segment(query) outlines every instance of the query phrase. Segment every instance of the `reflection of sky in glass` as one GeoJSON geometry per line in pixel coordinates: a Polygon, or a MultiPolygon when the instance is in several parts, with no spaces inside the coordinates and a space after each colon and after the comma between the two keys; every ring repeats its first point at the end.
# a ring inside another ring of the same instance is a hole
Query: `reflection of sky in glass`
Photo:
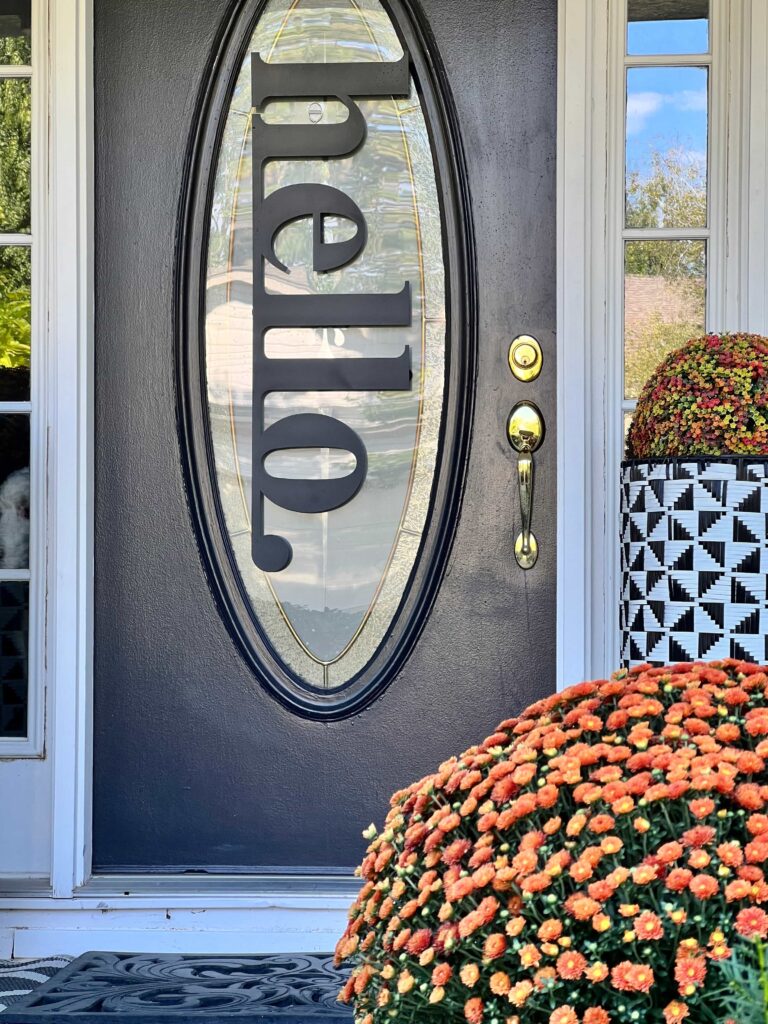
{"type": "Polygon", "coordinates": [[[628,54],[633,55],[706,53],[708,49],[708,21],[704,19],[656,21],[648,22],[630,22],[628,26],[628,54]]]}
{"type": "Polygon", "coordinates": [[[646,67],[629,69],[627,75],[626,155],[628,172],[646,173],[650,169],[652,152],[666,153],[672,150],[681,151],[685,159],[700,166],[703,178],[706,168],[707,144],[707,69],[692,67],[646,67]]]}

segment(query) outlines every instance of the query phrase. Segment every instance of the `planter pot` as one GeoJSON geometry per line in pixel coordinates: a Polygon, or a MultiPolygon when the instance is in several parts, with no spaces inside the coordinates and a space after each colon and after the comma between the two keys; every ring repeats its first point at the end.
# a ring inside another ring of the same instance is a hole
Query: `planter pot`
{"type": "Polygon", "coordinates": [[[749,458],[689,458],[632,460],[622,463],[621,496],[621,610],[622,656],[625,666],[648,662],[656,664],[729,657],[762,663],[768,662],[766,584],[768,569],[768,460],[749,458]]]}

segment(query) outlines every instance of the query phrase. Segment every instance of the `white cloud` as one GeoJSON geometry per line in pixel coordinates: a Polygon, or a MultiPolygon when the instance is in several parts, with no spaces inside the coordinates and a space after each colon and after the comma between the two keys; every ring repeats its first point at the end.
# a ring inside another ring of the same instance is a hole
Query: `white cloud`
{"type": "Polygon", "coordinates": [[[648,122],[665,107],[681,112],[703,112],[707,110],[707,89],[685,90],[669,93],[647,91],[630,92],[627,98],[627,122],[626,129],[628,138],[640,134],[648,127],[648,122]]]}
{"type": "Polygon", "coordinates": [[[637,135],[644,130],[649,119],[660,110],[669,97],[657,92],[631,92],[627,98],[627,136],[637,135]]]}
{"type": "Polygon", "coordinates": [[[683,111],[692,111],[701,112],[707,110],[707,89],[700,89],[698,90],[684,90],[680,92],[672,94],[668,97],[669,101],[674,105],[676,109],[683,111]]]}

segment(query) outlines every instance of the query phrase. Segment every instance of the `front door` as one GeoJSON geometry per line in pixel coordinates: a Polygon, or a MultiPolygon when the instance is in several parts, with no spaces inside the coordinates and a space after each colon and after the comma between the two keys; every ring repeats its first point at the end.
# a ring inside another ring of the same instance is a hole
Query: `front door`
{"type": "Polygon", "coordinates": [[[555,686],[556,498],[555,257],[556,0],[112,0],[95,4],[96,221],[96,472],[93,863],[95,872],[349,871],[362,854],[361,829],[384,814],[390,793],[489,733],[498,723],[555,686]],[[533,459],[532,525],[538,557],[521,537],[530,459],[523,434],[521,460],[506,439],[509,413],[521,400],[536,405],[546,431],[533,459]],[[529,366],[535,349],[524,348],[516,376],[510,371],[509,344],[522,333],[540,341],[544,361],[537,377],[529,366]]]}

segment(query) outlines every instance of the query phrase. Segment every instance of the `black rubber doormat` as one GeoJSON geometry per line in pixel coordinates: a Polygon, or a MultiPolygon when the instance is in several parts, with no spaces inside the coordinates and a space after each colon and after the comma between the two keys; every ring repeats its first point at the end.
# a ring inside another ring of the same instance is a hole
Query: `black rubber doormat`
{"type": "Polygon", "coordinates": [[[15,1003],[0,1015],[1,1024],[95,1024],[104,1018],[115,1017],[115,1024],[165,1024],[199,1020],[208,1024],[225,1024],[234,1020],[250,1024],[351,1024],[353,1012],[336,1001],[345,973],[334,968],[331,956],[304,954],[218,956],[90,952],[79,957],[49,981],[15,1003]]]}

